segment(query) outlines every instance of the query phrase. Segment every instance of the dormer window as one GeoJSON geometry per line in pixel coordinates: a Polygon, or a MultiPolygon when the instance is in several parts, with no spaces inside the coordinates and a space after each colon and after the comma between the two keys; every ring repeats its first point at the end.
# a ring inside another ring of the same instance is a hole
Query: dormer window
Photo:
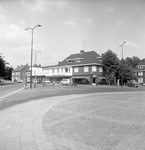
{"type": "Polygon", "coordinates": [[[76,60],[77,63],[82,61],[79,59],[76,60]]]}
{"type": "Polygon", "coordinates": [[[96,59],[97,59],[101,62],[102,61],[102,57],[96,57],[96,59]]]}
{"type": "Polygon", "coordinates": [[[77,63],[82,62],[83,58],[75,58],[75,62],[77,63]]]}
{"type": "Polygon", "coordinates": [[[143,67],[144,66],[140,65],[139,64],[138,69],[142,69],[143,67]]]}
{"type": "Polygon", "coordinates": [[[66,61],[69,63],[73,63],[74,60],[72,59],[67,59],[66,61]]]}

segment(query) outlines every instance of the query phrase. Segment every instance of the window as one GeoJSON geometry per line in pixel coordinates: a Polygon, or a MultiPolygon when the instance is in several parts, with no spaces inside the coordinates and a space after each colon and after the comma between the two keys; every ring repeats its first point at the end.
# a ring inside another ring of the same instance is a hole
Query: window
{"type": "Polygon", "coordinates": [[[74,70],[74,72],[78,72],[79,68],[78,70],[78,67],[75,67],[74,70]]]}
{"type": "Polygon", "coordinates": [[[54,73],[57,73],[57,69],[55,69],[54,73]]]}
{"type": "Polygon", "coordinates": [[[142,69],[144,67],[141,65],[137,67],[139,68],[137,69],[142,69]]]}
{"type": "Polygon", "coordinates": [[[143,76],[143,72],[138,72],[138,76],[143,76]]]}
{"type": "Polygon", "coordinates": [[[88,72],[89,71],[89,67],[87,66],[84,67],[84,72],[88,72]]]}
{"type": "Polygon", "coordinates": [[[77,63],[82,61],[79,59],[76,60],[77,63]]]}
{"type": "Polygon", "coordinates": [[[73,63],[73,60],[69,60],[66,62],[70,63],[73,63]]]}
{"type": "Polygon", "coordinates": [[[138,82],[141,83],[143,83],[143,78],[138,78],[138,82]]]}
{"type": "Polygon", "coordinates": [[[65,72],[70,72],[70,68],[65,68],[65,72]]]}
{"type": "Polygon", "coordinates": [[[67,59],[67,61],[66,59],[67,63],[73,63],[73,59],[67,59]]]}
{"type": "Polygon", "coordinates": [[[103,68],[101,67],[99,67],[99,72],[103,72],[103,68]]]}
{"type": "Polygon", "coordinates": [[[82,58],[75,58],[75,62],[78,63],[82,61],[84,59],[82,58]]]}
{"type": "Polygon", "coordinates": [[[92,71],[96,72],[97,71],[97,67],[96,66],[92,66],[92,71]]]}

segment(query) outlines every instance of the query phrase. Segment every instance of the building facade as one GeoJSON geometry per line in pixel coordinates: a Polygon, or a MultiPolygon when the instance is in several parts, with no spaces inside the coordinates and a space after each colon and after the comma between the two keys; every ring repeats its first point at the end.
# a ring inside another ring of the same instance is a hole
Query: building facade
{"type": "Polygon", "coordinates": [[[135,70],[135,74],[138,80],[138,83],[145,85],[145,61],[143,61],[139,63],[139,66],[138,64],[135,70]]]}
{"type": "Polygon", "coordinates": [[[46,78],[44,79],[49,80],[52,82],[59,82],[63,79],[61,78],[69,78],[73,79],[78,83],[91,84],[95,84],[97,80],[97,82],[99,82],[104,78],[102,61],[101,60],[101,56],[94,51],[85,52],[82,50],[81,49],[80,53],[74,54],[72,54],[61,62],[54,66],[43,67],[43,74],[44,74],[46,78]]]}
{"type": "Polygon", "coordinates": [[[21,82],[23,81],[24,80],[22,79],[27,77],[27,72],[29,69],[29,68],[28,64],[25,65],[17,66],[17,68],[12,71],[12,81],[21,82]]]}

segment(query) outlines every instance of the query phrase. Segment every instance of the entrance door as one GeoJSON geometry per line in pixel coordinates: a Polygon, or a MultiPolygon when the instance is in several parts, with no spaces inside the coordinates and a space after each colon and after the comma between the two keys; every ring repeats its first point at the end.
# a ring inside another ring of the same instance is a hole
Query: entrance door
{"type": "Polygon", "coordinates": [[[95,80],[96,82],[96,78],[93,78],[92,85],[96,85],[95,80]]]}

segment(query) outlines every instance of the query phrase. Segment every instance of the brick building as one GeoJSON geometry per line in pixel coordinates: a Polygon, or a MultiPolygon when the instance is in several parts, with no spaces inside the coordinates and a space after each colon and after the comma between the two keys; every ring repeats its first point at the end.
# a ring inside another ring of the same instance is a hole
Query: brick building
{"type": "Polygon", "coordinates": [[[136,71],[134,71],[139,83],[141,84],[145,84],[145,61],[142,61],[138,64],[140,65],[137,65],[136,69],[134,70],[136,71]]]}
{"type": "Polygon", "coordinates": [[[12,81],[21,82],[23,81],[23,78],[27,77],[27,73],[26,73],[29,69],[29,68],[28,64],[25,65],[17,66],[17,68],[12,71],[12,81]]]}

